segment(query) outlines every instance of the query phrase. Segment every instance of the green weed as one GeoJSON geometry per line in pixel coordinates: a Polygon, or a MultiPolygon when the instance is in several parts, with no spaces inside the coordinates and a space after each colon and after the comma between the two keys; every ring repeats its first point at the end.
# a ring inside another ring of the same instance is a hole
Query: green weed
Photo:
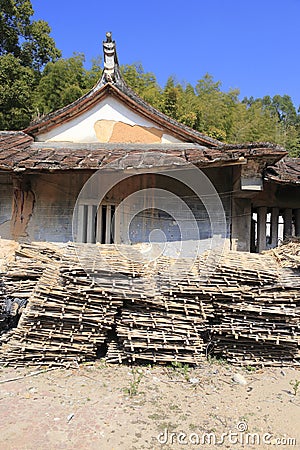
{"type": "Polygon", "coordinates": [[[290,382],[290,386],[291,384],[293,391],[293,393],[296,397],[300,384],[300,380],[296,379],[297,380],[291,380],[290,382]]]}
{"type": "Polygon", "coordinates": [[[132,379],[131,379],[128,387],[124,389],[124,392],[130,396],[131,397],[137,395],[140,383],[144,375],[144,371],[143,373],[142,369],[133,367],[131,371],[132,375],[132,379]]]}

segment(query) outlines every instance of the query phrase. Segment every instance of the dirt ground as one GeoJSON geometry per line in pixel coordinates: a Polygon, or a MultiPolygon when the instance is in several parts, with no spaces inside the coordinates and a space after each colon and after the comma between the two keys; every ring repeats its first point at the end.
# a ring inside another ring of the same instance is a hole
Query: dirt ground
{"type": "Polygon", "coordinates": [[[37,369],[24,369],[2,368],[0,372],[0,450],[20,450],[93,449],[97,450],[166,449],[178,449],[182,448],[201,449],[223,448],[229,449],[300,448],[300,384],[298,390],[296,381],[300,379],[300,371],[289,368],[272,368],[256,370],[252,367],[245,369],[237,368],[222,362],[210,361],[195,370],[181,364],[166,367],[106,365],[102,360],[90,365],[83,365],[76,369],[55,369],[32,375],[37,369]]]}

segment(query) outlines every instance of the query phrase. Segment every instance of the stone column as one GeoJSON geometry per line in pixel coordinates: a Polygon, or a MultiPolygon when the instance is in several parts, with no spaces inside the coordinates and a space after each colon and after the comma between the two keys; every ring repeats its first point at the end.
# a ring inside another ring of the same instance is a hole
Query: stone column
{"type": "Polygon", "coordinates": [[[292,236],[292,209],[288,208],[284,210],[283,219],[284,217],[284,239],[285,239],[292,236]]]}
{"type": "Polygon", "coordinates": [[[300,237],[300,208],[299,208],[295,210],[295,235],[299,237],[300,237]]]}
{"type": "Polygon", "coordinates": [[[90,203],[87,207],[87,243],[94,243],[95,241],[95,218],[96,206],[91,204],[90,203]]]}
{"type": "Polygon", "coordinates": [[[81,203],[78,207],[78,238],[79,242],[85,243],[86,242],[87,228],[87,224],[85,212],[85,206],[82,204],[81,203]]]}
{"type": "Polygon", "coordinates": [[[279,208],[272,208],[271,215],[271,246],[272,248],[277,247],[278,243],[278,228],[279,212],[279,208]]]}
{"type": "Polygon", "coordinates": [[[257,210],[257,249],[259,253],[264,250],[266,249],[266,226],[267,212],[267,208],[265,207],[259,207],[257,210]]]}

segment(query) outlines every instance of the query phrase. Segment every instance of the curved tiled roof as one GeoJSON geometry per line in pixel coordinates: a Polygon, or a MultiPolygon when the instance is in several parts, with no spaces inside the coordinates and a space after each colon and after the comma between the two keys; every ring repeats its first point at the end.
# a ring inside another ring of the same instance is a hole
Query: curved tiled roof
{"type": "Polygon", "coordinates": [[[285,157],[274,165],[267,167],[265,171],[264,176],[266,180],[276,182],[276,183],[287,184],[300,185],[300,158],[285,157]]]}
{"type": "Polygon", "coordinates": [[[275,147],[261,144],[249,144],[234,146],[223,146],[210,148],[193,143],[151,144],[132,144],[112,143],[108,144],[98,143],[40,142],[34,142],[33,138],[22,132],[0,132],[0,170],[12,171],[16,172],[31,171],[88,170],[96,170],[113,161],[120,160],[120,166],[114,166],[115,170],[131,166],[144,164],[144,167],[161,165],[165,167],[173,166],[175,157],[181,159],[183,164],[191,163],[201,167],[208,167],[237,164],[244,164],[248,158],[258,158],[265,163],[274,164],[282,155],[282,150],[275,147]]]}

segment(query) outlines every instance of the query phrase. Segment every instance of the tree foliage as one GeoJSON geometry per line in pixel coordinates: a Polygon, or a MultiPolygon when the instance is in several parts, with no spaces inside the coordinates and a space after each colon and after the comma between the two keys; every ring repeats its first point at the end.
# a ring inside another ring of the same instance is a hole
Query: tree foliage
{"type": "MultiPolygon", "coordinates": [[[[92,74],[88,75],[88,71],[84,67],[84,55],[78,54],[70,58],[66,59],[60,59],[55,62],[50,62],[46,65],[39,83],[34,94],[34,104],[36,112],[38,116],[43,115],[60,108],[74,101],[83,95],[91,86],[91,82],[93,79],[92,74]]],[[[94,66],[92,70],[96,70],[94,66]]]]}
{"type": "Polygon", "coordinates": [[[0,57],[0,129],[21,129],[29,123],[33,115],[32,94],[33,90],[36,85],[36,80],[34,72],[29,68],[23,66],[18,58],[15,58],[12,54],[8,54],[0,57]]]}
{"type": "Polygon", "coordinates": [[[34,93],[40,82],[42,70],[48,62],[57,60],[61,56],[61,52],[56,48],[54,40],[50,35],[50,28],[46,21],[32,19],[34,11],[30,0],[0,0],[0,118],[0,129],[19,129],[27,125],[34,115],[34,93]]]}
{"type": "Polygon", "coordinates": [[[39,71],[43,68],[46,63],[52,60],[55,60],[61,56],[61,52],[56,48],[54,40],[50,35],[50,26],[43,20],[33,20],[32,16],[34,12],[30,0],[0,0],[0,56],[11,54],[20,60],[21,64],[39,71]]]}

